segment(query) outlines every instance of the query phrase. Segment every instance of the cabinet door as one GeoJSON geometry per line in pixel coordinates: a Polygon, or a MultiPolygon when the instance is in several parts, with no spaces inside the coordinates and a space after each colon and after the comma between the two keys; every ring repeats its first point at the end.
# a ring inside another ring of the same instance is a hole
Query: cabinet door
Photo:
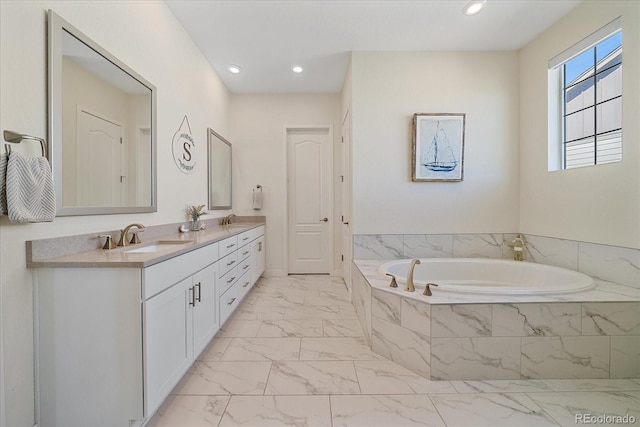
{"type": "Polygon", "coordinates": [[[153,413],[190,366],[193,360],[192,329],[192,310],[190,304],[194,296],[191,276],[143,303],[144,332],[143,337],[145,396],[145,416],[153,413]]]}
{"type": "Polygon", "coordinates": [[[196,358],[207,345],[219,329],[218,318],[216,311],[216,295],[215,288],[216,284],[217,264],[213,264],[197,273],[193,277],[193,283],[195,295],[195,305],[193,308],[193,338],[194,358],[196,358]]]}
{"type": "Polygon", "coordinates": [[[253,251],[252,255],[253,261],[253,266],[252,270],[253,278],[253,282],[255,283],[265,270],[266,260],[266,254],[264,242],[264,236],[261,236],[252,242],[252,247],[253,251]]]}

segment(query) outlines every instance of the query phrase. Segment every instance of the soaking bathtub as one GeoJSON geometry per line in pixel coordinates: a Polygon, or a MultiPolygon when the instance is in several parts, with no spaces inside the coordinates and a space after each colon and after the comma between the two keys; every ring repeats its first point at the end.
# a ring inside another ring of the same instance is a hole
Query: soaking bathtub
{"type": "Polygon", "coordinates": [[[640,288],[608,282],[566,269],[528,262],[474,258],[431,258],[422,260],[414,269],[415,292],[408,292],[404,289],[411,260],[354,260],[351,273],[352,299],[356,313],[372,351],[430,380],[484,380],[637,378],[640,364],[638,313],[640,309],[640,288]],[[432,296],[421,295],[426,283],[437,283],[439,287],[432,287],[432,296]],[[398,288],[391,288],[386,272],[397,276],[398,288]]]}
{"type": "MultiPolygon", "coordinates": [[[[429,258],[420,259],[421,263],[416,265],[414,271],[414,282],[417,292],[422,292],[427,283],[433,283],[439,285],[430,289],[434,294],[444,292],[454,292],[511,295],[524,295],[566,293],[584,291],[592,288],[596,285],[592,278],[584,274],[558,267],[527,262],[478,258],[429,258]]],[[[393,274],[401,287],[406,282],[408,271],[411,260],[406,259],[388,262],[381,265],[378,271],[383,274],[393,274]]]]}

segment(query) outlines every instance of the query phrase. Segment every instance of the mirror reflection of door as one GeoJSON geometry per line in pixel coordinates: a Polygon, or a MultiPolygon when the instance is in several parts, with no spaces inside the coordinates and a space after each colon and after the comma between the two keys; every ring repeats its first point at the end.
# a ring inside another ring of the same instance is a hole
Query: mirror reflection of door
{"type": "Polygon", "coordinates": [[[138,128],[135,156],[135,163],[131,164],[130,169],[133,165],[136,179],[135,186],[135,198],[129,205],[144,206],[151,204],[151,187],[149,184],[149,178],[152,174],[151,143],[151,128],[138,128]]]}
{"type": "Polygon", "coordinates": [[[125,206],[127,181],[128,177],[124,174],[125,166],[125,151],[123,141],[124,131],[122,126],[83,110],[79,110],[77,120],[77,206],[125,206]]]}

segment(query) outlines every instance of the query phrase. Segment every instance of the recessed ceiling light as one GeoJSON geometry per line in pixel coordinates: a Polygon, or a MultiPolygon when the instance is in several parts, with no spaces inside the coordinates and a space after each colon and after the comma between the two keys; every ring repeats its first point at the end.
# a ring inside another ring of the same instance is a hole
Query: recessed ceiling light
{"type": "Polygon", "coordinates": [[[303,68],[300,66],[293,66],[292,69],[293,72],[297,73],[301,73],[303,72],[303,68]]]}
{"type": "Polygon", "coordinates": [[[229,72],[234,73],[232,74],[237,74],[241,72],[241,67],[232,64],[227,67],[229,72]]]}
{"type": "Polygon", "coordinates": [[[476,0],[469,2],[463,9],[463,13],[468,16],[474,15],[481,11],[484,7],[486,3],[486,0],[476,0]]]}

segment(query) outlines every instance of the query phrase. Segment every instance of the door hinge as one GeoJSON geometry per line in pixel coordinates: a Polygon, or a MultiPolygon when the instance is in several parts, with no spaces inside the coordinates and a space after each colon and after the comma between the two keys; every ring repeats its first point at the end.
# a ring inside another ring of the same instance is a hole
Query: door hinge
{"type": "Polygon", "coordinates": [[[123,139],[124,138],[120,137],[120,144],[123,144],[123,139]]]}
{"type": "Polygon", "coordinates": [[[341,261],[344,261],[344,255],[341,255],[341,261]]]}
{"type": "Polygon", "coordinates": [[[344,138],[342,135],[341,139],[341,143],[344,143],[344,138]]]}
{"type": "Polygon", "coordinates": [[[341,222],[344,222],[344,216],[341,216],[341,222]]]}
{"type": "Polygon", "coordinates": [[[344,182],[344,175],[340,175],[341,181],[342,182],[344,182]]]}

